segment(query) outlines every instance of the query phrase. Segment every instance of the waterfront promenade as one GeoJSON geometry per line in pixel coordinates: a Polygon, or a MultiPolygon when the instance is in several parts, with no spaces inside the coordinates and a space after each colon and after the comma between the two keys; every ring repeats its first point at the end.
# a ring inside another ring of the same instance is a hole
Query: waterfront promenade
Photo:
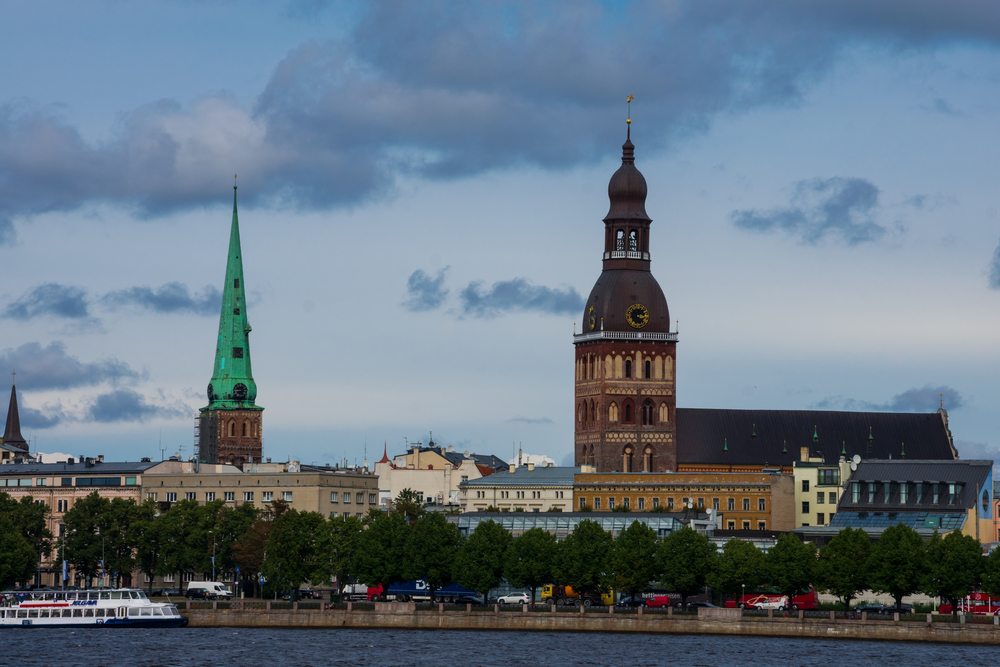
{"type": "MultiPolygon", "coordinates": [[[[547,607],[524,611],[504,611],[493,608],[471,610],[459,608],[416,610],[412,604],[386,604],[377,609],[326,609],[316,605],[312,608],[272,608],[268,603],[233,603],[227,610],[210,603],[193,606],[182,614],[189,618],[191,627],[322,628],[445,630],[479,630],[534,632],[586,632],[706,635],[938,642],[989,645],[1000,645],[1000,626],[991,624],[857,619],[837,619],[805,617],[738,616],[738,610],[726,610],[727,616],[642,613],[604,608],[592,608],[584,613],[563,611],[553,612],[547,607]]],[[[711,613],[723,610],[701,610],[711,613]]]]}

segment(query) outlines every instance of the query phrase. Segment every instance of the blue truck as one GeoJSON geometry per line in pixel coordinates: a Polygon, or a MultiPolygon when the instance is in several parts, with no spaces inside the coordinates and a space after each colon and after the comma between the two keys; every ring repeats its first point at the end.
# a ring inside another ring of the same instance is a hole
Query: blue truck
{"type": "MultiPolygon", "coordinates": [[[[387,593],[383,595],[381,586],[367,587],[366,598],[370,601],[384,601],[389,600],[404,601],[430,601],[430,588],[425,580],[414,580],[389,585],[387,593]]],[[[462,598],[479,598],[478,593],[464,588],[454,583],[448,586],[435,590],[435,601],[449,603],[458,601],[462,598]]]]}

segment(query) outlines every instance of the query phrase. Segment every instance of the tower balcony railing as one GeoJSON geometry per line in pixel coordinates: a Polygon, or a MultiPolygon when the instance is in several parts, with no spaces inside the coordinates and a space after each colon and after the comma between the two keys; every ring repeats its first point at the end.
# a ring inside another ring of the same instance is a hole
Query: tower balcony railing
{"type": "Polygon", "coordinates": [[[604,252],[604,259],[632,259],[649,260],[649,252],[615,250],[617,251],[604,252]]]}
{"type": "Polygon", "coordinates": [[[675,342],[678,342],[678,332],[673,332],[609,331],[593,331],[593,332],[574,334],[574,342],[578,343],[596,340],[641,340],[675,342]]]}

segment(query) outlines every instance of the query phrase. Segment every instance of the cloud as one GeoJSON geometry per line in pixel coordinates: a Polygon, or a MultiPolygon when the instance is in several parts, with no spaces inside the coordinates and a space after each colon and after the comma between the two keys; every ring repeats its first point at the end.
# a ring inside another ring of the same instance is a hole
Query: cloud
{"type": "Polygon", "coordinates": [[[192,295],[186,286],[178,282],[170,282],[157,289],[145,286],[110,292],[101,298],[102,304],[112,310],[130,306],[151,310],[158,313],[190,313],[198,315],[217,315],[221,307],[222,293],[213,286],[207,286],[200,295],[192,295]]]}
{"type": "Polygon", "coordinates": [[[42,390],[51,389],[65,389],[86,386],[92,386],[107,382],[114,384],[121,382],[142,379],[146,374],[133,370],[128,364],[112,358],[97,362],[83,362],[67,353],[63,342],[55,341],[44,347],[38,342],[26,343],[15,349],[9,348],[0,352],[0,369],[16,369],[18,388],[42,390]]]}
{"type": "Polygon", "coordinates": [[[445,274],[449,267],[445,267],[437,272],[436,277],[432,279],[429,275],[422,270],[418,269],[409,276],[407,290],[409,297],[402,305],[407,309],[413,312],[422,312],[436,309],[442,305],[449,291],[443,287],[445,274]]]}
{"type": "Polygon", "coordinates": [[[23,429],[37,429],[39,430],[51,428],[58,425],[67,419],[67,416],[60,405],[45,405],[45,412],[26,406],[20,391],[18,391],[18,412],[20,423],[23,429]]]}
{"type": "Polygon", "coordinates": [[[968,460],[982,459],[995,461],[994,468],[1000,463],[1000,449],[995,445],[965,440],[956,439],[954,444],[961,459],[968,460]]]}
{"type": "Polygon", "coordinates": [[[547,417],[536,418],[516,417],[506,421],[514,423],[539,424],[550,424],[554,423],[553,420],[547,417]]]}
{"type": "MultiPolygon", "coordinates": [[[[164,99],[124,113],[108,136],[91,142],[53,108],[19,102],[0,107],[0,243],[13,240],[12,219],[112,201],[144,217],[218,203],[224,196],[233,164],[239,164],[247,200],[312,210],[359,204],[392,191],[397,177],[454,178],[524,165],[561,170],[609,156],[622,141],[621,101],[626,93],[636,92],[634,138],[641,152],[662,150],[675,141],[705,130],[719,113],[740,113],[764,106],[792,104],[850,48],[931,50],[963,43],[1000,43],[994,0],[958,2],[878,0],[771,0],[678,0],[666,3],[610,3],[598,0],[493,3],[375,0],[352,13],[341,38],[302,44],[278,63],[260,95],[249,106],[223,95],[210,95],[186,107],[164,99]]],[[[285,7],[291,15],[313,18],[327,6],[323,0],[298,0],[285,7]]]]}
{"type": "Polygon", "coordinates": [[[796,183],[790,206],[767,211],[751,210],[732,211],[730,217],[735,227],[765,233],[780,230],[790,235],[799,237],[803,243],[814,244],[828,236],[836,237],[851,246],[878,240],[888,231],[874,221],[878,203],[879,189],[866,179],[833,177],[825,180],[817,178],[796,183]]]}
{"type": "Polygon", "coordinates": [[[960,409],[966,405],[966,401],[959,391],[947,386],[933,386],[928,384],[923,387],[910,389],[896,395],[890,400],[884,403],[878,403],[839,396],[827,397],[811,406],[815,409],[839,409],[855,411],[894,412],[917,412],[926,413],[935,412],[943,402],[944,407],[950,411],[960,409]]]}
{"type": "Polygon", "coordinates": [[[185,411],[179,407],[171,406],[159,406],[147,403],[145,398],[135,391],[128,389],[120,389],[99,395],[89,409],[87,415],[90,420],[103,423],[120,422],[141,422],[154,417],[177,417],[184,416],[185,411]]]}
{"type": "Polygon", "coordinates": [[[993,257],[990,263],[989,271],[989,288],[996,290],[1000,290],[1000,244],[994,251],[993,257]]]}
{"type": "Polygon", "coordinates": [[[89,317],[87,296],[85,289],[54,283],[45,283],[34,288],[6,307],[3,312],[5,317],[21,320],[28,320],[42,316],[51,316],[74,319],[84,319],[89,317]]]}
{"type": "Polygon", "coordinates": [[[574,288],[570,287],[563,290],[533,285],[523,278],[516,278],[511,280],[494,283],[491,289],[484,291],[482,281],[471,282],[460,294],[462,314],[480,318],[491,318],[503,312],[514,311],[536,311],[552,314],[566,315],[578,312],[584,307],[584,301],[574,288]]]}

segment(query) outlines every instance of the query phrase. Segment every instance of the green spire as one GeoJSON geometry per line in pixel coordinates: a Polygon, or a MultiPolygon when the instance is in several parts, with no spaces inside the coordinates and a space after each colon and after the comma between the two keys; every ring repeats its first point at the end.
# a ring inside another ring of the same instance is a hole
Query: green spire
{"type": "Polygon", "coordinates": [[[728,443],[727,439],[728,438],[724,439],[724,452],[727,452],[728,450],[728,443]]]}
{"type": "Polygon", "coordinates": [[[814,425],[814,433],[813,438],[814,442],[818,442],[818,427],[814,425]]]}
{"type": "Polygon", "coordinates": [[[257,388],[252,375],[249,341],[250,326],[248,322],[237,210],[236,189],[234,185],[234,203],[225,282],[223,291],[219,330],[212,378],[208,388],[209,405],[202,410],[214,410],[222,408],[263,409],[254,405],[257,394],[257,388]]]}
{"type": "Polygon", "coordinates": [[[842,450],[841,454],[844,455],[846,455],[846,441],[842,441],[842,450]]]}
{"type": "Polygon", "coordinates": [[[787,441],[785,440],[783,440],[783,447],[782,454],[787,454],[787,441]]]}

